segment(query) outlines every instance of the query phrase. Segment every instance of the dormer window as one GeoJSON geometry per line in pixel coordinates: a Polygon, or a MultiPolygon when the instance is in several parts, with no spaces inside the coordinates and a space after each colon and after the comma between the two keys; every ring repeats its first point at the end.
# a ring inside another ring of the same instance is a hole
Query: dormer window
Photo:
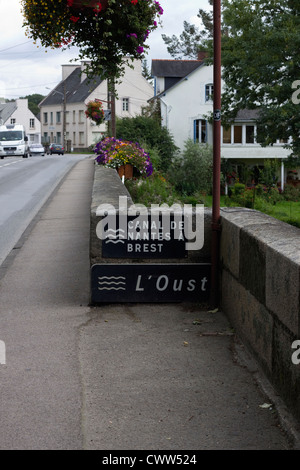
{"type": "Polygon", "coordinates": [[[213,99],[213,84],[206,84],[205,87],[205,99],[206,103],[208,101],[212,101],[213,99]]]}

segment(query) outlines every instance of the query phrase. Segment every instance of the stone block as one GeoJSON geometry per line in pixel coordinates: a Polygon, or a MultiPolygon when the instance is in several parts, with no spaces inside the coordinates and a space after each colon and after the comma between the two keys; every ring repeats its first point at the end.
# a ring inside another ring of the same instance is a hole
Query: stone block
{"type": "Polygon", "coordinates": [[[300,419],[300,364],[294,364],[292,360],[292,355],[295,349],[292,349],[292,344],[295,338],[280,322],[275,320],[274,325],[272,371],[272,381],[274,386],[287,405],[298,419],[300,419]]]}
{"type": "Polygon", "coordinates": [[[299,319],[300,315],[300,263],[296,263],[290,256],[287,256],[287,250],[292,251],[295,258],[296,252],[296,247],[289,244],[283,247],[279,247],[274,244],[267,247],[266,256],[266,307],[275,313],[280,321],[295,335],[300,337],[300,323],[299,319]]]}
{"type": "Polygon", "coordinates": [[[272,340],[273,320],[272,316],[264,306],[228,272],[224,270],[222,274],[222,310],[227,316],[232,325],[236,329],[237,334],[253,353],[257,360],[269,374],[272,369],[272,340]]]}
{"type": "Polygon", "coordinates": [[[253,236],[253,234],[246,229],[240,232],[240,243],[239,266],[239,277],[241,284],[255,296],[260,303],[265,304],[265,287],[266,279],[265,252],[266,248],[265,244],[257,238],[253,236]]]}
{"type": "Polygon", "coordinates": [[[240,228],[225,218],[222,218],[221,226],[222,226],[220,245],[220,259],[223,266],[227,269],[237,278],[239,277],[239,270],[240,238],[240,228]]]}

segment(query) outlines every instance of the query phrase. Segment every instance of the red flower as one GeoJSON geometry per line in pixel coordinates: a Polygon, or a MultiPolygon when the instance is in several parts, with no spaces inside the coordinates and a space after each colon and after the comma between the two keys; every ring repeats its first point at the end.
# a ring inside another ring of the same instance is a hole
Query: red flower
{"type": "Polygon", "coordinates": [[[102,5],[99,1],[95,6],[95,8],[93,10],[94,12],[99,13],[102,9],[102,5]]]}
{"type": "Polygon", "coordinates": [[[138,0],[131,0],[131,3],[135,5],[138,3],[138,0]]]}
{"type": "Polygon", "coordinates": [[[79,17],[76,17],[72,15],[70,18],[72,22],[76,23],[79,19],[79,17]]]}

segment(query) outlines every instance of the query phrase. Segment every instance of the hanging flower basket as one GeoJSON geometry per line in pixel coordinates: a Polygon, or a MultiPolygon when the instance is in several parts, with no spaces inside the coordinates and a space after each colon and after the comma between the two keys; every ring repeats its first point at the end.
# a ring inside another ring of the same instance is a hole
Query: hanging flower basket
{"type": "Polygon", "coordinates": [[[157,28],[159,19],[163,12],[158,0],[101,0],[97,2],[93,0],[21,0],[23,9],[24,22],[23,26],[27,28],[26,35],[35,40],[39,40],[44,47],[63,48],[74,46],[79,47],[79,59],[91,60],[85,71],[88,77],[100,76],[104,78],[121,76],[124,71],[124,65],[134,59],[140,59],[147,48],[146,40],[151,32],[157,28]]]}
{"type": "Polygon", "coordinates": [[[97,10],[98,11],[102,11],[106,9],[108,5],[108,0],[67,0],[67,3],[69,7],[78,8],[93,8],[97,10]]]}
{"type": "Polygon", "coordinates": [[[140,175],[140,176],[147,177],[151,175],[153,171],[152,163],[151,163],[149,155],[136,143],[124,141],[109,137],[107,137],[101,141],[95,146],[94,151],[97,156],[95,160],[99,164],[107,167],[116,169],[121,178],[124,174],[125,178],[131,178],[135,168],[140,175]]]}
{"type": "Polygon", "coordinates": [[[102,124],[105,120],[105,116],[101,101],[97,99],[91,101],[87,104],[87,108],[85,112],[86,117],[91,119],[93,121],[98,125],[102,124]]]}

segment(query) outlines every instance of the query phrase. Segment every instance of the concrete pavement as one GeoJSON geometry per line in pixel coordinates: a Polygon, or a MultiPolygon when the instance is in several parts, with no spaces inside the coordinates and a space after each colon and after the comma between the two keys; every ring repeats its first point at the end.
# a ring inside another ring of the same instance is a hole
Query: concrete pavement
{"type": "Polygon", "coordinates": [[[57,450],[210,450],[232,449],[236,450],[291,449],[290,438],[298,436],[295,424],[272,389],[266,388],[268,395],[256,384],[260,376],[256,365],[249,359],[245,350],[237,341],[227,320],[221,312],[211,312],[199,305],[179,304],[137,304],[89,306],[89,219],[94,167],[92,158],[78,163],[67,176],[25,233],[1,268],[0,293],[0,340],[6,344],[6,365],[0,365],[0,450],[57,450]]]}

